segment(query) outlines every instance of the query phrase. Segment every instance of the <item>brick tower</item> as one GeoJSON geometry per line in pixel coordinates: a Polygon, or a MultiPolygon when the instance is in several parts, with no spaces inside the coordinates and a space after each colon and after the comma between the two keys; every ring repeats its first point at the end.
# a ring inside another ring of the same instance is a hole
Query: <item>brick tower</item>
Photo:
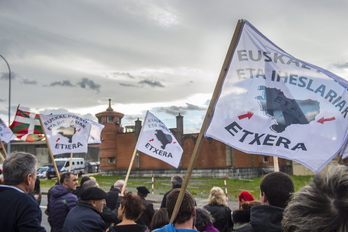
{"type": "Polygon", "coordinates": [[[122,113],[114,111],[111,105],[111,99],[109,99],[109,105],[106,111],[100,112],[95,115],[98,119],[99,123],[105,126],[101,133],[102,141],[100,145],[100,168],[104,170],[111,170],[116,169],[116,165],[117,143],[117,134],[122,132],[121,121],[124,116],[122,113]]]}

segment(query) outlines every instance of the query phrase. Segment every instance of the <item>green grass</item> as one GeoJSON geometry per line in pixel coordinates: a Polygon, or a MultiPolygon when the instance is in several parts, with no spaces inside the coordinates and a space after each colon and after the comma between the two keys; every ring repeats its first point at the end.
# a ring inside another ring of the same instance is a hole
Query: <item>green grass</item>
{"type": "MultiPolygon", "coordinates": [[[[232,200],[238,196],[241,191],[248,191],[252,193],[256,198],[259,198],[259,185],[261,177],[256,178],[240,180],[242,179],[226,179],[226,182],[229,199],[232,200]]],[[[224,182],[224,178],[191,178],[188,185],[187,189],[197,197],[204,198],[208,198],[211,187],[217,186],[225,190],[224,182]]],[[[129,191],[136,191],[135,187],[141,186],[145,186],[151,191],[152,180],[150,176],[149,178],[143,177],[134,177],[130,176],[128,180],[127,186],[129,191]]],[[[155,190],[155,194],[163,194],[171,188],[170,177],[155,177],[155,183],[154,181],[155,190]]],[[[124,179],[124,177],[118,176],[103,176],[95,175],[96,180],[104,191],[109,191],[111,185],[113,185],[116,180],[120,179],[124,179]]],[[[302,187],[309,183],[311,179],[311,176],[291,176],[295,186],[295,191],[297,191],[302,187]]],[[[57,179],[53,179],[49,180],[41,180],[41,187],[51,188],[55,183],[57,179]]]]}

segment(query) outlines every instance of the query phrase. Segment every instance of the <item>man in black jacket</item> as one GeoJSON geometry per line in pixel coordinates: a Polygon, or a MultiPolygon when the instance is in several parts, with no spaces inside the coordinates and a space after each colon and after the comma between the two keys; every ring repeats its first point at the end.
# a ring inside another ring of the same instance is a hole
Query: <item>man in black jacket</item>
{"type": "MultiPolygon", "coordinates": [[[[109,192],[107,192],[106,203],[106,205],[109,209],[114,210],[116,207],[118,201],[120,201],[119,197],[124,187],[125,182],[122,180],[117,180],[113,186],[111,188],[109,192]]],[[[124,192],[126,192],[127,189],[126,188],[124,192]]]]}
{"type": "Polygon", "coordinates": [[[0,185],[0,230],[8,232],[16,231],[39,232],[46,232],[45,228],[41,226],[42,214],[38,204],[34,198],[34,197],[28,194],[34,190],[36,178],[37,158],[31,154],[23,152],[14,152],[8,156],[3,165],[3,169],[4,185],[0,185]]]}
{"type": "Polygon", "coordinates": [[[260,183],[260,190],[261,194],[260,199],[261,205],[252,207],[251,210],[250,222],[236,230],[239,232],[247,232],[251,231],[256,232],[281,232],[281,223],[283,216],[283,212],[291,196],[294,191],[294,185],[292,180],[287,174],[280,172],[273,172],[268,174],[263,177],[260,183]]]}
{"type": "Polygon", "coordinates": [[[166,208],[166,199],[168,195],[172,190],[177,188],[181,188],[183,180],[184,179],[180,176],[174,176],[171,178],[172,188],[172,189],[165,193],[162,200],[160,208],[166,208]]]}
{"type": "Polygon", "coordinates": [[[145,186],[140,186],[136,188],[138,189],[137,195],[140,196],[142,203],[144,207],[144,211],[142,213],[140,217],[136,222],[139,224],[146,225],[148,228],[150,224],[154,214],[154,211],[153,204],[148,201],[145,199],[150,192],[149,191],[145,186]]]}
{"type": "Polygon", "coordinates": [[[103,210],[103,206],[105,205],[105,199],[107,195],[102,189],[95,187],[91,187],[83,191],[81,195],[81,200],[76,207],[71,210],[68,214],[64,223],[62,232],[84,232],[86,231],[103,232],[106,230],[106,226],[101,214],[103,210]]]}

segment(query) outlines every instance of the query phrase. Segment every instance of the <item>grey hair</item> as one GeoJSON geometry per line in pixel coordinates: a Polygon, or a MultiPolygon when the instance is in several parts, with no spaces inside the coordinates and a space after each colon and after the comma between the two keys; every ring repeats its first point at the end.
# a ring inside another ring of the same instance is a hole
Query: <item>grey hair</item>
{"type": "Polygon", "coordinates": [[[181,187],[183,180],[184,179],[180,176],[174,176],[171,178],[171,182],[175,185],[180,185],[181,187]]]}
{"type": "Polygon", "coordinates": [[[90,180],[88,180],[84,182],[82,186],[82,190],[85,190],[92,187],[99,187],[98,183],[96,181],[90,180]]]}
{"type": "Polygon", "coordinates": [[[29,153],[23,152],[12,152],[5,160],[3,166],[3,174],[4,184],[7,185],[15,185],[13,186],[20,184],[25,181],[26,178],[28,174],[35,175],[36,175],[37,162],[37,158],[33,155],[29,153]]]}
{"type": "Polygon", "coordinates": [[[316,174],[313,178],[311,183],[302,188],[292,196],[290,201],[283,214],[282,227],[284,232],[305,232],[310,231],[333,232],[342,232],[348,230],[348,167],[341,165],[330,167],[327,173],[321,174],[316,174]]]}
{"type": "Polygon", "coordinates": [[[122,180],[117,180],[114,185],[114,188],[118,188],[124,186],[125,182],[122,180]]]}

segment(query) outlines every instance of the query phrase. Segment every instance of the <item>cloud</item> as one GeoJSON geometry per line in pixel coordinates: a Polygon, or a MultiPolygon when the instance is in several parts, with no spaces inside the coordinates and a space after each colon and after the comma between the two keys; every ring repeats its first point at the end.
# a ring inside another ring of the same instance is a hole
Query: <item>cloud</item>
{"type": "MultiPolygon", "coordinates": [[[[84,89],[89,89],[97,91],[99,94],[101,85],[98,84],[94,82],[94,81],[87,78],[82,78],[77,84],[73,84],[68,80],[59,81],[53,82],[47,86],[49,87],[61,86],[64,87],[80,87],[84,89]]],[[[48,85],[44,85],[46,86],[48,85]]]]}
{"type": "Polygon", "coordinates": [[[26,85],[36,85],[37,83],[38,82],[34,80],[24,79],[23,79],[22,83],[26,85]]]}
{"type": "Polygon", "coordinates": [[[126,87],[140,87],[138,86],[133,84],[119,83],[119,85],[126,87]]]}
{"type": "Polygon", "coordinates": [[[68,80],[64,80],[62,81],[57,81],[50,84],[49,87],[61,86],[66,87],[74,87],[74,85],[68,80]]]}
{"type": "Polygon", "coordinates": [[[0,99],[0,102],[5,102],[5,100],[4,99],[0,99]]]}
{"type": "Polygon", "coordinates": [[[155,81],[147,79],[143,79],[145,80],[139,81],[139,82],[134,84],[130,83],[119,83],[119,85],[126,87],[138,87],[136,88],[144,87],[146,85],[152,87],[159,87],[161,88],[166,87],[159,81],[155,81]]]}
{"type": "Polygon", "coordinates": [[[153,81],[146,79],[141,81],[140,80],[139,84],[144,85],[148,85],[152,87],[165,87],[163,84],[158,81],[153,81]]]}
{"type": "Polygon", "coordinates": [[[101,85],[95,83],[94,81],[87,78],[82,78],[82,80],[76,84],[82,88],[86,89],[87,88],[94,90],[95,90],[99,93],[100,93],[100,89],[101,85]]]}
{"type": "MultiPolygon", "coordinates": [[[[9,78],[9,73],[7,72],[3,72],[2,74],[1,72],[0,79],[1,80],[8,80],[9,78]]],[[[18,77],[17,73],[13,72],[11,72],[11,80],[13,80],[17,78],[18,77]]]]}
{"type": "Polygon", "coordinates": [[[347,69],[348,67],[348,62],[344,63],[339,63],[333,64],[333,66],[339,69],[347,69]]]}
{"type": "Polygon", "coordinates": [[[135,79],[135,77],[129,73],[127,72],[115,72],[111,74],[109,74],[113,77],[119,79],[124,79],[125,76],[128,80],[129,78],[131,79],[135,79]]]}
{"type": "Polygon", "coordinates": [[[204,107],[199,106],[187,103],[185,104],[188,106],[178,106],[162,107],[156,110],[158,112],[164,112],[175,116],[179,114],[184,114],[188,111],[206,111],[206,108],[204,107]]]}

